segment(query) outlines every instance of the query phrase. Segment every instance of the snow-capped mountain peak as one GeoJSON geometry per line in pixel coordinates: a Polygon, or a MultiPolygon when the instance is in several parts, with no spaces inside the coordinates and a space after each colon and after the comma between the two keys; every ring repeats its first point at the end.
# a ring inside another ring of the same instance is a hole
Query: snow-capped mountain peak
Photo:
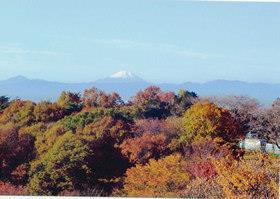
{"type": "Polygon", "coordinates": [[[105,83],[103,82],[110,83],[133,83],[146,82],[143,79],[136,75],[130,72],[126,71],[119,71],[106,78],[95,81],[98,83],[105,83]]]}
{"type": "Polygon", "coordinates": [[[115,73],[109,77],[112,78],[117,78],[126,79],[130,79],[137,78],[137,76],[132,73],[128,71],[120,71],[116,73],[115,73]]]}

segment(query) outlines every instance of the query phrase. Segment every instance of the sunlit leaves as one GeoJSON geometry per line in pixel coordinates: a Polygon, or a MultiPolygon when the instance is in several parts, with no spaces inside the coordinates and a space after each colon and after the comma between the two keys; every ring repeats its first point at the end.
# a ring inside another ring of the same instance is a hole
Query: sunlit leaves
{"type": "Polygon", "coordinates": [[[102,195],[152,197],[243,198],[276,198],[279,190],[279,158],[263,153],[249,153],[238,148],[237,141],[245,135],[241,130],[256,129],[260,132],[260,137],[268,139],[272,142],[276,142],[279,131],[279,100],[275,100],[272,107],[260,109],[257,103],[253,100],[241,97],[227,98],[218,105],[205,101],[200,101],[195,93],[183,90],[178,93],[162,91],[159,87],[152,86],[138,92],[131,102],[124,103],[116,93],[109,94],[94,88],[86,90],[82,98],[78,93],[62,92],[57,102],[43,102],[34,103],[30,101],[16,100],[10,102],[6,97],[0,97],[0,194],[25,194],[44,195],[102,195]]]}
{"type": "Polygon", "coordinates": [[[190,180],[190,176],[188,172],[184,168],[184,164],[185,164],[180,155],[172,155],[156,161],[157,160],[152,160],[146,165],[137,165],[132,168],[127,170],[125,180],[124,189],[128,196],[154,197],[178,197],[182,189],[186,188],[190,180]]]}

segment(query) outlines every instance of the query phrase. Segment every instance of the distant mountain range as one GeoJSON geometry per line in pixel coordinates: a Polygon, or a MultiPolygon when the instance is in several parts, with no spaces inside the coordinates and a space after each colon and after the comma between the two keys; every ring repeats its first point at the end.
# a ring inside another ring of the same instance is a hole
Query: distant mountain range
{"type": "Polygon", "coordinates": [[[22,76],[17,76],[6,80],[0,81],[0,95],[5,95],[14,98],[28,99],[36,102],[43,100],[55,101],[62,91],[83,92],[83,90],[87,88],[96,87],[107,92],[111,92],[114,91],[119,93],[125,101],[127,100],[138,91],[148,86],[153,85],[160,86],[164,90],[177,91],[181,88],[196,92],[200,96],[211,96],[238,95],[249,96],[255,98],[260,102],[266,105],[270,105],[276,98],[280,96],[280,84],[256,83],[251,83],[239,81],[217,80],[204,83],[198,83],[188,82],[180,84],[167,84],[169,83],[157,84],[151,83],[144,80],[131,72],[121,71],[114,74],[109,77],[92,82],[84,83],[68,83],[54,82],[37,79],[28,79],[22,76]]]}

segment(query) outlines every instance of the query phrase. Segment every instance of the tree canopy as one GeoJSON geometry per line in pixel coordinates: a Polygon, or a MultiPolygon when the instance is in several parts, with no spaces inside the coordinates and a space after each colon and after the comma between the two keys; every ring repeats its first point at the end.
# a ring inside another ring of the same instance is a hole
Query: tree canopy
{"type": "Polygon", "coordinates": [[[124,102],[117,93],[107,93],[96,88],[87,89],[82,95],[64,90],[56,102],[43,101],[39,102],[17,99],[10,99],[4,96],[0,97],[0,194],[79,196],[113,196],[150,197],[217,198],[276,198],[279,194],[279,155],[263,151],[253,151],[240,149],[238,143],[248,131],[255,131],[259,134],[259,138],[264,139],[271,144],[279,144],[279,130],[280,100],[276,99],[271,107],[263,107],[253,99],[238,96],[221,98],[211,98],[207,101],[200,99],[196,93],[184,89],[177,92],[163,91],[158,87],[152,86],[138,92],[130,101],[124,102]]]}

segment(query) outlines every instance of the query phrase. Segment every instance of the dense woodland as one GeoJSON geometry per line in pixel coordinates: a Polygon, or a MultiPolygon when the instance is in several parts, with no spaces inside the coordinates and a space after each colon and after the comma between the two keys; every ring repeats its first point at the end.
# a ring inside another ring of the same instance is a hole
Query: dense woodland
{"type": "Polygon", "coordinates": [[[177,93],[163,91],[158,87],[151,86],[139,92],[127,102],[123,101],[117,93],[106,93],[95,88],[85,90],[83,94],[67,92],[62,92],[57,102],[50,102],[44,101],[36,103],[19,99],[10,99],[5,96],[0,97],[0,194],[19,195],[101,196],[130,196],[222,198],[279,198],[279,157],[273,154],[269,154],[257,151],[245,151],[238,147],[238,142],[243,139],[247,132],[253,131],[258,132],[260,137],[279,146],[280,120],[280,99],[276,99],[271,107],[263,107],[256,100],[246,97],[231,96],[222,98],[212,97],[205,99],[199,98],[196,93],[182,90],[177,93]]]}

